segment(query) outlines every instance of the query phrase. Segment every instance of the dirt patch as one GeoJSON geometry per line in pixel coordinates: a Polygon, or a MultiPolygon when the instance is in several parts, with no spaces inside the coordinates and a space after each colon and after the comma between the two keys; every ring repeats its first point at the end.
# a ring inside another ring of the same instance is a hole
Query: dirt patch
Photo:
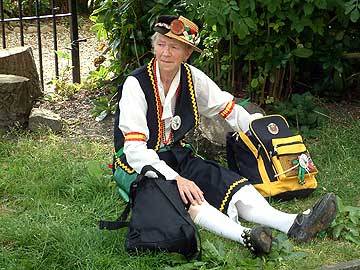
{"type": "Polygon", "coordinates": [[[84,138],[100,140],[106,142],[112,143],[113,133],[113,115],[109,115],[103,120],[99,122],[95,120],[95,116],[91,113],[94,107],[93,101],[96,97],[96,93],[88,93],[90,91],[82,90],[67,100],[55,102],[42,101],[36,106],[38,107],[48,109],[60,115],[65,124],[64,135],[75,138],[82,137],[84,138]]]}
{"type": "MultiPolygon", "coordinates": [[[[100,122],[95,121],[95,116],[92,115],[93,101],[99,93],[93,93],[89,91],[82,90],[67,100],[52,102],[44,100],[39,101],[35,106],[36,107],[48,109],[60,115],[65,123],[64,128],[63,135],[75,138],[82,137],[93,139],[101,140],[112,143],[113,117],[110,115],[100,122]]],[[[80,55],[81,75],[82,82],[86,79],[90,72],[95,69],[94,63],[94,59],[102,53],[96,49],[100,43],[97,39],[95,33],[91,31],[92,23],[87,17],[79,16],[79,39],[86,39],[86,42],[79,42],[80,55]]],[[[50,81],[55,78],[54,42],[52,20],[43,20],[41,24],[42,62],[44,73],[44,90],[45,94],[54,91],[50,81]]],[[[57,38],[58,50],[68,55],[72,52],[68,49],[71,47],[70,36],[69,18],[57,19],[57,38]]],[[[25,46],[31,46],[36,64],[39,72],[40,62],[36,22],[24,22],[24,40],[25,46]]],[[[6,25],[6,44],[7,48],[20,46],[20,31],[19,24],[14,22],[6,25]]],[[[58,62],[60,75],[60,79],[68,82],[72,82],[72,75],[69,69],[71,62],[65,58],[60,57],[58,62]]]]}
{"type": "Polygon", "coordinates": [[[13,213],[16,211],[14,210],[9,208],[5,205],[0,205],[0,215],[4,214],[13,213]]]}
{"type": "MultiPolygon", "coordinates": [[[[94,70],[93,60],[102,53],[96,49],[99,44],[95,33],[90,30],[93,24],[87,17],[79,16],[79,40],[86,39],[86,42],[79,42],[79,48],[81,71],[81,78],[85,79],[88,75],[90,71],[94,70]]],[[[54,57],[55,53],[54,46],[53,29],[52,22],[50,19],[41,21],[41,27],[42,59],[44,82],[44,89],[46,93],[52,91],[50,83],[56,77],[55,72],[55,62],[54,57]]],[[[69,18],[61,18],[57,20],[57,51],[62,52],[61,55],[71,54],[70,47],[71,49],[69,18]]],[[[32,47],[35,62],[39,72],[40,69],[40,63],[38,39],[36,22],[24,22],[24,45],[32,47]]],[[[5,29],[6,39],[6,47],[8,48],[20,46],[20,32],[19,23],[15,22],[7,24],[5,29]]],[[[66,71],[71,65],[71,61],[63,57],[59,57],[58,61],[60,77],[62,79],[72,81],[72,75],[70,71],[66,71]]]]}
{"type": "Polygon", "coordinates": [[[323,104],[328,111],[329,111],[330,115],[331,118],[337,121],[346,121],[349,119],[360,120],[360,103],[339,102],[333,102],[335,103],[331,103],[323,104]]]}

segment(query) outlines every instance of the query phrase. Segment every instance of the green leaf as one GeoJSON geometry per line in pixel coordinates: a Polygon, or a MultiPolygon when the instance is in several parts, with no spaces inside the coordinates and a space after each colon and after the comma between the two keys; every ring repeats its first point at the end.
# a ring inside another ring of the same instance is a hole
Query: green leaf
{"type": "Polygon", "coordinates": [[[335,39],[335,40],[339,41],[343,39],[345,31],[344,33],[343,29],[342,31],[340,31],[336,34],[335,39]]]}
{"type": "Polygon", "coordinates": [[[254,88],[256,88],[258,86],[259,82],[257,78],[253,79],[252,79],[251,83],[251,87],[254,88]]]}
{"type": "Polygon", "coordinates": [[[345,227],[345,225],[344,224],[340,224],[336,226],[332,229],[332,236],[336,239],[338,239],[342,231],[345,227]]]}
{"type": "Polygon", "coordinates": [[[336,196],[336,199],[338,210],[340,213],[344,211],[344,205],[341,198],[338,196],[336,196]]]}
{"type": "Polygon", "coordinates": [[[327,3],[326,0],[315,0],[314,2],[316,6],[320,9],[324,9],[327,7],[327,3]]]}
{"type": "Polygon", "coordinates": [[[244,20],[241,19],[241,20],[235,22],[234,25],[235,31],[239,37],[240,39],[244,39],[249,33],[249,31],[248,27],[245,23],[244,20]]]}
{"type": "Polygon", "coordinates": [[[221,248],[217,249],[213,243],[208,240],[207,239],[203,245],[203,249],[206,251],[206,255],[209,259],[214,260],[218,262],[223,262],[225,259],[225,253],[223,249],[221,248]]]}
{"type": "Polygon", "coordinates": [[[306,3],[304,6],[304,14],[307,16],[312,14],[314,9],[314,6],[310,3],[306,3]]]}
{"type": "Polygon", "coordinates": [[[304,29],[304,25],[298,20],[296,21],[294,21],[292,25],[293,28],[299,33],[303,31],[304,29]]]}
{"type": "Polygon", "coordinates": [[[345,237],[345,239],[350,241],[351,242],[355,243],[356,244],[360,244],[360,240],[356,238],[351,235],[347,234],[348,235],[345,235],[344,239],[345,237]]]}
{"type": "Polygon", "coordinates": [[[172,1],[170,0],[157,0],[156,2],[163,5],[167,5],[172,1]]]}
{"type": "Polygon", "coordinates": [[[350,20],[354,23],[356,23],[358,20],[360,16],[359,8],[358,10],[357,8],[353,10],[350,15],[350,20]]]}
{"type": "Polygon", "coordinates": [[[249,1],[250,7],[251,12],[255,11],[255,6],[256,8],[255,4],[255,0],[251,0],[249,1]]]}
{"type": "Polygon", "coordinates": [[[273,4],[268,5],[268,10],[270,13],[274,13],[277,9],[277,6],[276,5],[272,3],[273,4]]]}
{"type": "Polygon", "coordinates": [[[347,3],[345,5],[345,15],[349,14],[352,10],[356,8],[356,5],[355,4],[347,3]]]}
{"type": "Polygon", "coordinates": [[[255,30],[257,29],[256,23],[254,21],[251,17],[248,17],[244,18],[244,20],[246,24],[250,29],[255,30]]]}
{"type": "Polygon", "coordinates": [[[302,58],[306,58],[310,57],[313,53],[314,52],[310,49],[306,48],[297,48],[293,50],[292,51],[291,53],[295,56],[302,58]]]}
{"type": "Polygon", "coordinates": [[[71,58],[71,57],[70,53],[64,51],[58,50],[59,51],[55,51],[56,55],[61,59],[63,59],[70,60],[71,58]]]}

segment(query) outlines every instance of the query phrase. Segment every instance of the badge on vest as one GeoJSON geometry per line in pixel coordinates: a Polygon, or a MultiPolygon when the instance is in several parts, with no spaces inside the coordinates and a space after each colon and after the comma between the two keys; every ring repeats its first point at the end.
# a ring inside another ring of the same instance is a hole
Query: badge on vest
{"type": "Polygon", "coordinates": [[[181,124],[181,120],[180,116],[177,115],[173,117],[171,121],[171,128],[174,130],[178,130],[180,128],[181,124]]]}

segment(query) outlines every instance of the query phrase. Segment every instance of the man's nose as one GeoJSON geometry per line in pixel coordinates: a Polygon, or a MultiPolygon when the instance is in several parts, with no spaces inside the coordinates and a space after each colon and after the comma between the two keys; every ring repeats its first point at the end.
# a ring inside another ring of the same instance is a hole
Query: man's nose
{"type": "Polygon", "coordinates": [[[166,45],[164,48],[163,53],[165,55],[170,55],[171,53],[170,47],[166,45]]]}

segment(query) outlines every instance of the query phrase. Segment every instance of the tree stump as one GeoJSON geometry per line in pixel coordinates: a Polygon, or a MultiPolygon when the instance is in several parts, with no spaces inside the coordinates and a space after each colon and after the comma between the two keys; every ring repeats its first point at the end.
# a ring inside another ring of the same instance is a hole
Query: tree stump
{"type": "Polygon", "coordinates": [[[31,82],[28,78],[23,77],[14,75],[0,74],[0,129],[7,129],[12,126],[19,125],[22,127],[26,125],[28,121],[29,117],[33,104],[33,100],[30,94],[30,89],[32,89],[31,82]]]}
{"type": "Polygon", "coordinates": [[[39,76],[37,71],[35,62],[33,56],[32,49],[29,47],[13,47],[15,48],[4,49],[0,49],[0,74],[10,74],[25,77],[29,79],[30,81],[29,93],[31,98],[35,99],[43,95],[43,91],[39,80],[39,76]]]}

